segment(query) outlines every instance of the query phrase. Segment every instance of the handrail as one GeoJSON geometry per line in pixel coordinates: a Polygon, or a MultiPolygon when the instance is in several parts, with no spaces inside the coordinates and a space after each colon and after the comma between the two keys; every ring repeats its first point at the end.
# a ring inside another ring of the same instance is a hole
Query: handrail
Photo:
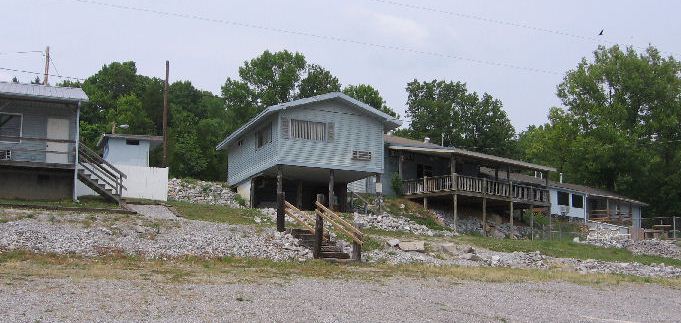
{"type": "MultiPolygon", "coordinates": [[[[66,143],[75,143],[77,142],[73,140],[57,139],[42,138],[36,137],[25,137],[5,136],[0,136],[0,141],[4,141],[9,139],[12,140],[16,139],[17,140],[24,141],[22,140],[29,141],[41,141],[45,142],[66,143]]],[[[9,143],[18,144],[20,143],[16,142],[18,143],[11,142],[9,143]]]]}
{"type": "Polygon", "coordinates": [[[335,222],[332,216],[329,216],[328,214],[317,209],[315,212],[318,215],[323,218],[328,222],[332,224],[332,226],[346,234],[348,236],[355,242],[360,245],[363,245],[363,241],[356,236],[355,234],[348,232],[348,230],[341,225],[335,222]]]}
{"type": "Polygon", "coordinates": [[[79,145],[79,152],[85,152],[85,153],[90,155],[95,158],[95,160],[100,162],[111,168],[111,170],[115,171],[116,172],[123,178],[127,178],[126,174],[119,170],[114,166],[104,159],[99,156],[98,154],[86,146],[84,145],[79,145]]]}
{"type": "MultiPolygon", "coordinates": [[[[119,182],[119,177],[118,177],[106,168],[99,166],[94,166],[97,165],[96,160],[92,160],[92,158],[86,155],[81,155],[79,156],[86,161],[90,163],[85,163],[79,160],[79,164],[85,168],[85,164],[91,165],[98,170],[104,175],[105,175],[110,179],[117,183],[119,182]]],[[[98,175],[91,169],[87,168],[93,175],[98,175]]],[[[122,181],[120,181],[121,182],[120,184],[123,188],[127,189],[124,185],[123,187],[122,181]]],[[[114,186],[116,185],[112,185],[110,186],[114,186]]],[[[101,176],[97,176],[100,177],[101,179],[101,176]]]]}
{"type": "Polygon", "coordinates": [[[363,233],[353,225],[341,217],[339,216],[334,212],[329,209],[318,201],[314,202],[318,208],[322,209],[325,213],[329,213],[330,214],[346,226],[348,227],[358,235],[363,238],[363,233]]]}

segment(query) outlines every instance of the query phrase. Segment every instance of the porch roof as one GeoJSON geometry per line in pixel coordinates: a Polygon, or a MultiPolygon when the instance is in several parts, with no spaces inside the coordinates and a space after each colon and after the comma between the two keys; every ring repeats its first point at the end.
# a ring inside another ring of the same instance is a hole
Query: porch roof
{"type": "Polygon", "coordinates": [[[500,164],[512,166],[525,169],[549,172],[556,172],[555,168],[497,156],[480,153],[453,147],[445,147],[435,144],[422,142],[406,138],[390,135],[384,135],[384,142],[388,145],[388,149],[416,152],[429,155],[433,155],[443,157],[447,157],[454,155],[488,162],[496,164],[500,164]]]}
{"type": "Polygon", "coordinates": [[[0,82],[0,96],[43,101],[70,102],[75,103],[88,101],[88,97],[83,90],[79,88],[63,87],[59,87],[46,85],[28,84],[5,82],[0,82]]]}

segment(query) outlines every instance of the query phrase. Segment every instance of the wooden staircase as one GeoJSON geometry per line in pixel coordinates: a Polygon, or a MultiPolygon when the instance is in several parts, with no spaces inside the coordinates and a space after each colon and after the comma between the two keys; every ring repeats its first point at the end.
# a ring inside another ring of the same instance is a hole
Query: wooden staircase
{"type": "Polygon", "coordinates": [[[361,261],[361,246],[363,243],[363,235],[359,229],[326,207],[318,201],[316,203],[315,218],[310,214],[303,212],[285,200],[284,205],[284,212],[303,227],[299,229],[291,229],[290,232],[293,236],[300,240],[301,245],[311,249],[315,258],[334,261],[354,260],[361,261]],[[329,230],[332,228],[338,230],[341,235],[352,242],[353,250],[351,255],[346,252],[338,245],[336,241],[332,241],[329,230]],[[325,227],[324,222],[330,224],[325,227]]]}
{"type": "Polygon", "coordinates": [[[122,180],[128,177],[122,172],[101,157],[95,152],[83,145],[79,145],[78,150],[78,163],[79,167],[77,171],[77,176],[80,181],[109,201],[117,203],[121,206],[125,204],[122,198],[122,193],[125,188],[122,180]]]}

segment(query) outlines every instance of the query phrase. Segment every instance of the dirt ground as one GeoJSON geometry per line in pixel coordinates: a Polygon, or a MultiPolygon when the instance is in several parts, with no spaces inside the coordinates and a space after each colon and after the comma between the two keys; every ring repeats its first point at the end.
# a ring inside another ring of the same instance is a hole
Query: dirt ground
{"type": "Polygon", "coordinates": [[[426,279],[390,279],[371,282],[300,278],[289,280],[268,280],[257,283],[218,283],[208,284],[156,282],[141,280],[99,279],[27,278],[0,281],[0,316],[3,321],[20,322],[51,321],[225,321],[321,322],[440,321],[587,322],[669,321],[681,321],[681,298],[678,290],[649,284],[631,284],[603,287],[584,286],[560,282],[538,283],[492,283],[426,279]]]}

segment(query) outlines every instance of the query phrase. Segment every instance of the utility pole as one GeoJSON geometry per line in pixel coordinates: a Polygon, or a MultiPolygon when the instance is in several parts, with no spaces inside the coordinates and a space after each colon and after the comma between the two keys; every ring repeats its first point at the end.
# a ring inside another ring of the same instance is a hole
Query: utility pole
{"type": "Polygon", "coordinates": [[[49,68],[50,56],[50,47],[48,46],[46,47],[45,56],[45,61],[44,74],[43,85],[48,85],[49,68]]]}
{"type": "Polygon", "coordinates": [[[168,104],[169,70],[169,61],[167,60],[166,62],[165,77],[163,99],[163,166],[168,167],[167,159],[168,129],[168,104]]]}

